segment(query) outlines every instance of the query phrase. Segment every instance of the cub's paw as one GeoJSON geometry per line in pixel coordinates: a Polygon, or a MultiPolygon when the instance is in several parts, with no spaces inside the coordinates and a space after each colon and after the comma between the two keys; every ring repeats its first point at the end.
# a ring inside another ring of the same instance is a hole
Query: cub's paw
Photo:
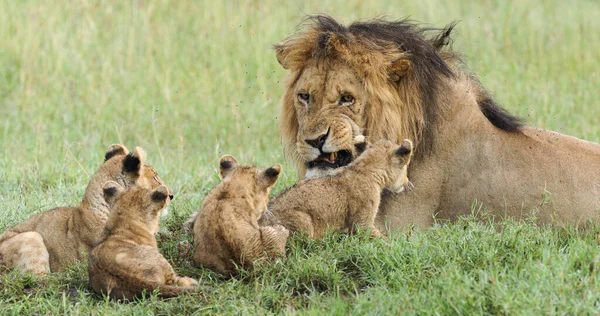
{"type": "Polygon", "coordinates": [[[380,238],[381,239],[387,239],[387,237],[383,234],[376,228],[373,225],[370,232],[370,239],[380,238]]]}
{"type": "Polygon", "coordinates": [[[279,235],[287,239],[288,238],[290,233],[288,229],[281,225],[277,224],[272,226],[273,228],[277,233],[279,235]]]}
{"type": "Polygon", "coordinates": [[[198,283],[195,279],[187,277],[179,277],[177,280],[177,285],[182,286],[189,287],[198,285],[198,283]]]}
{"type": "Polygon", "coordinates": [[[278,224],[273,226],[273,228],[278,236],[278,242],[276,248],[278,255],[283,255],[285,252],[285,247],[287,243],[287,240],[290,234],[289,230],[283,226],[278,224]]]}

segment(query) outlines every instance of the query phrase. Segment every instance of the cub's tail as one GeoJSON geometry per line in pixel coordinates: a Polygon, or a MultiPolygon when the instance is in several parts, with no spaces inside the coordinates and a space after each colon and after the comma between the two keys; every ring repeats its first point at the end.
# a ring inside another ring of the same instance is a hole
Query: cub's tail
{"type": "Polygon", "coordinates": [[[177,296],[188,293],[194,293],[199,291],[199,288],[196,286],[184,286],[162,285],[156,285],[154,289],[158,289],[158,296],[164,298],[168,298],[177,296]]]}
{"type": "Polygon", "coordinates": [[[155,290],[160,298],[169,298],[178,296],[183,294],[199,292],[199,288],[196,286],[179,286],[162,284],[155,282],[150,282],[136,277],[135,280],[130,279],[128,280],[129,286],[123,286],[119,288],[114,288],[103,293],[110,295],[109,296],[115,300],[131,300],[136,297],[140,297],[144,291],[149,294],[152,294],[155,290]]]}
{"type": "Polygon", "coordinates": [[[127,279],[129,284],[133,285],[132,288],[137,288],[138,295],[142,293],[145,290],[148,294],[157,291],[157,296],[164,298],[168,298],[178,296],[183,294],[190,293],[199,292],[200,288],[196,285],[190,286],[186,286],[168,285],[152,281],[150,281],[134,276],[130,275],[127,279]]]}

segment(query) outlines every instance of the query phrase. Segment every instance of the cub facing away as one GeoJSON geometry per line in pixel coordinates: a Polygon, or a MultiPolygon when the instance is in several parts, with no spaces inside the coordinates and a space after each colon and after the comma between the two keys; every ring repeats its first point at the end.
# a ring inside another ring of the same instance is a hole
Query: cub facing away
{"type": "Polygon", "coordinates": [[[152,189],[164,184],[153,168],[145,163],[146,154],[143,149],[136,147],[134,151],[130,153],[124,145],[114,144],[109,147],[105,155],[105,160],[92,177],[87,187],[81,203],[76,207],[60,207],[36,215],[9,229],[0,236],[0,266],[11,269],[15,269],[40,275],[52,272],[62,271],[65,267],[83,258],[83,251],[88,251],[101,240],[103,230],[110,211],[109,205],[105,201],[102,194],[102,185],[109,180],[117,181],[120,185],[126,188],[137,186],[152,189]]]}
{"type": "Polygon", "coordinates": [[[170,201],[167,187],[162,185],[153,190],[139,187],[133,187],[126,190],[114,181],[109,181],[104,186],[104,195],[108,204],[112,206],[112,210],[104,230],[104,239],[90,252],[88,270],[90,286],[94,292],[107,295],[114,299],[125,299],[130,300],[140,295],[145,291],[151,292],[157,289],[160,297],[171,297],[191,291],[195,291],[197,283],[194,279],[177,276],[169,263],[159,252],[157,248],[157,242],[154,235],[158,232],[160,215],[170,201]]]}
{"type": "Polygon", "coordinates": [[[224,275],[235,275],[236,264],[245,267],[251,267],[253,260],[265,255],[270,257],[283,255],[289,232],[281,225],[267,226],[259,226],[258,219],[266,209],[271,188],[276,183],[281,171],[281,165],[277,164],[267,169],[262,169],[252,166],[240,166],[232,155],[224,155],[220,161],[220,173],[222,180],[209,194],[204,200],[200,211],[196,216],[193,224],[194,242],[194,265],[207,268],[224,275]]]}
{"type": "Polygon", "coordinates": [[[346,230],[352,232],[358,227],[365,230],[370,230],[371,236],[378,237],[383,235],[374,227],[374,220],[379,207],[382,190],[386,189],[396,193],[402,192],[409,182],[407,176],[407,167],[410,162],[413,146],[411,140],[404,140],[401,147],[386,140],[380,140],[372,144],[357,144],[357,147],[367,146],[364,152],[352,163],[335,171],[332,175],[300,181],[270,201],[268,210],[261,218],[259,222],[265,225],[281,224],[291,231],[306,232],[310,238],[320,239],[327,230],[341,231],[346,230]]]}

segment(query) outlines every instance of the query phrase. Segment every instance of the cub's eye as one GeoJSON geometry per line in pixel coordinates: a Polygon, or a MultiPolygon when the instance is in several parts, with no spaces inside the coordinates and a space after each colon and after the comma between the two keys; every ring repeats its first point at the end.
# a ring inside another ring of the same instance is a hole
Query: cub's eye
{"type": "Polygon", "coordinates": [[[340,98],[338,105],[342,106],[346,106],[351,105],[353,104],[355,100],[353,96],[349,94],[343,94],[340,98]]]}
{"type": "Polygon", "coordinates": [[[298,93],[298,100],[305,103],[309,103],[310,95],[307,93],[298,93]]]}

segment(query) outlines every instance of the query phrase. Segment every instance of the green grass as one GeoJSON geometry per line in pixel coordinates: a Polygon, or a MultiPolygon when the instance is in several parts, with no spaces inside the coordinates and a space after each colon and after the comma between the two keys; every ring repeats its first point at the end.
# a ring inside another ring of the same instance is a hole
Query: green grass
{"type": "MultiPolygon", "coordinates": [[[[369,241],[363,236],[331,235],[319,243],[295,236],[284,259],[229,280],[190,266],[188,258],[179,258],[175,243],[191,238],[178,229],[185,218],[200,207],[203,197],[217,183],[216,160],[225,153],[233,154],[241,162],[266,166],[285,161],[275,125],[285,71],[278,66],[271,46],[290,34],[306,13],[327,13],[345,22],[385,15],[394,18],[408,16],[438,27],[460,19],[454,47],[464,53],[468,63],[504,107],[528,120],[529,124],[600,142],[600,36],[600,3],[593,1],[526,1],[489,3],[485,1],[310,1],[286,2],[283,6],[276,1],[139,1],[123,2],[59,1],[0,1],[0,227],[0,232],[40,211],[57,206],[78,204],[90,175],[101,162],[107,145],[120,142],[131,148],[137,145],[147,149],[149,161],[178,195],[160,233],[161,249],[180,273],[198,278],[205,289],[200,295],[161,301],[153,296],[128,304],[109,302],[86,291],[87,274],[85,264],[74,266],[70,271],[41,280],[11,272],[0,276],[0,314],[82,313],[113,314],[221,313],[228,314],[274,313],[339,314],[597,314],[600,310],[600,278],[596,269],[600,261],[595,226],[583,232],[568,228],[541,228],[528,223],[505,221],[501,231],[488,223],[469,218],[423,231],[397,232],[387,241],[369,241]]],[[[284,174],[274,192],[292,184],[296,176],[291,164],[284,164],[284,174]]]]}

